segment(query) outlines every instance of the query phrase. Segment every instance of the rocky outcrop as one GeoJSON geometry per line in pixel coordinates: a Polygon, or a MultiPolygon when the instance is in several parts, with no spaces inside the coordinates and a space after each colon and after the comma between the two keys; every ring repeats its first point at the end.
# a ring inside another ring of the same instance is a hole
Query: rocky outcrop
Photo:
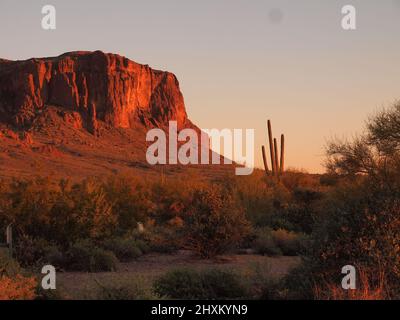
{"type": "Polygon", "coordinates": [[[49,105],[60,107],[78,114],[82,117],[83,124],[91,133],[96,134],[99,120],[115,127],[129,128],[139,122],[147,126],[163,126],[170,120],[177,120],[179,127],[190,125],[186,112],[183,98],[177,79],[172,73],[154,70],[148,66],[136,63],[124,57],[114,54],[106,54],[100,51],[93,52],[71,52],[52,58],[35,58],[24,61],[12,61],[0,59],[0,122],[7,122],[21,128],[29,127],[33,120],[49,105]]]}

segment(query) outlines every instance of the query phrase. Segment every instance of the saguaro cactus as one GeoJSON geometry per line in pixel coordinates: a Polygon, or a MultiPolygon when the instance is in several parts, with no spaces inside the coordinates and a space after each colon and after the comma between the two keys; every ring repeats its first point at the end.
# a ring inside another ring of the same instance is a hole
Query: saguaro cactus
{"type": "Polygon", "coordinates": [[[269,172],[267,160],[265,149],[264,144],[262,147],[262,152],[264,167],[266,173],[268,176],[269,172]]]}
{"type": "Polygon", "coordinates": [[[272,131],[271,122],[270,120],[267,121],[268,131],[269,140],[270,152],[271,162],[272,172],[273,176],[276,171],[275,162],[275,157],[273,143],[272,131]]]}
{"type": "Polygon", "coordinates": [[[280,171],[279,167],[279,163],[278,159],[279,155],[278,154],[277,139],[275,137],[274,139],[274,153],[275,157],[274,162],[275,160],[275,175],[278,176],[279,176],[280,171]]]}
{"type": "Polygon", "coordinates": [[[284,144],[285,142],[284,138],[284,134],[281,134],[281,147],[280,164],[280,174],[283,174],[284,170],[284,144]]]}
{"type": "MultiPolygon", "coordinates": [[[[281,147],[279,155],[278,148],[277,139],[273,138],[272,131],[271,121],[269,119],[267,122],[268,135],[268,139],[270,151],[271,163],[272,175],[278,177],[284,173],[284,163],[285,159],[284,155],[285,149],[285,139],[284,134],[281,134],[281,147]]],[[[263,144],[262,149],[262,154],[264,166],[265,171],[268,176],[269,172],[265,147],[263,144]]]]}

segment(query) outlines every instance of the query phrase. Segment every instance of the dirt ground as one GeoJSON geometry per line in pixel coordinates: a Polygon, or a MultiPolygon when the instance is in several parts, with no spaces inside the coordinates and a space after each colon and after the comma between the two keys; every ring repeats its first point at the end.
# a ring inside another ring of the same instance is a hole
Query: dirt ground
{"type": "Polygon", "coordinates": [[[270,278],[277,279],[283,276],[292,268],[296,266],[300,263],[300,257],[271,257],[256,255],[225,255],[213,260],[202,260],[194,257],[190,252],[185,251],[181,251],[175,254],[147,254],[134,261],[127,263],[120,263],[116,272],[85,273],[83,272],[57,272],[57,286],[63,293],[63,295],[70,299],[96,299],[95,292],[99,288],[99,284],[114,283],[123,283],[138,280],[151,288],[152,282],[159,276],[168,271],[179,268],[188,268],[198,270],[203,270],[209,268],[219,268],[236,272],[244,276],[252,276],[259,275],[270,278]]]}

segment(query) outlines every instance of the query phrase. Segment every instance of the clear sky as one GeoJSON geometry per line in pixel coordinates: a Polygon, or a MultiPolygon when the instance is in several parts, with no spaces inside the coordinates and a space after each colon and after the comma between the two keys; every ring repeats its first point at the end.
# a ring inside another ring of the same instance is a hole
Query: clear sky
{"type": "MultiPolygon", "coordinates": [[[[140,1],[50,0],[42,1],[0,0],[0,57],[14,60],[55,55],[74,50],[99,50],[121,54],[140,63],[148,64],[153,68],[171,71],[177,75],[183,92],[189,117],[202,128],[254,128],[256,132],[256,151],[266,139],[265,121],[271,118],[275,136],[286,133],[287,166],[306,169],[311,172],[322,172],[324,142],[333,136],[348,137],[360,131],[367,116],[382,106],[387,106],[400,97],[400,0],[246,0],[145,0],[140,1]],[[41,30],[41,7],[46,4],[55,5],[57,12],[57,28],[54,32],[41,30]],[[344,31],[341,27],[341,7],[347,4],[353,4],[357,10],[357,31],[344,31]]],[[[261,166],[261,153],[256,152],[256,165],[261,166]]]]}

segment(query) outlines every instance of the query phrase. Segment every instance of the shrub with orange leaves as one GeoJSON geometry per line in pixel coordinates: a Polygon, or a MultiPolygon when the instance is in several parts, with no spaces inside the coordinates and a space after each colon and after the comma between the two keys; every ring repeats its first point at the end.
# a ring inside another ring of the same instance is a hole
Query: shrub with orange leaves
{"type": "Polygon", "coordinates": [[[243,209],[237,205],[233,196],[226,190],[216,186],[208,188],[202,188],[195,191],[185,219],[182,241],[182,246],[186,249],[192,250],[201,257],[209,259],[224,253],[229,249],[239,245],[242,240],[250,234],[250,224],[247,219],[243,209]]]}
{"type": "Polygon", "coordinates": [[[373,274],[373,272],[369,271],[365,268],[360,268],[358,274],[358,285],[356,289],[352,289],[346,290],[336,283],[326,281],[321,284],[314,287],[314,298],[318,300],[383,300],[390,299],[390,292],[384,272],[382,271],[377,275],[373,274]]]}
{"type": "Polygon", "coordinates": [[[173,218],[168,221],[168,225],[172,227],[180,228],[183,227],[184,223],[184,220],[180,217],[177,216],[173,218]]]}
{"type": "Polygon", "coordinates": [[[25,277],[19,274],[16,277],[12,278],[3,275],[0,279],[0,300],[33,300],[36,296],[35,291],[37,283],[34,277],[25,277]]]}

